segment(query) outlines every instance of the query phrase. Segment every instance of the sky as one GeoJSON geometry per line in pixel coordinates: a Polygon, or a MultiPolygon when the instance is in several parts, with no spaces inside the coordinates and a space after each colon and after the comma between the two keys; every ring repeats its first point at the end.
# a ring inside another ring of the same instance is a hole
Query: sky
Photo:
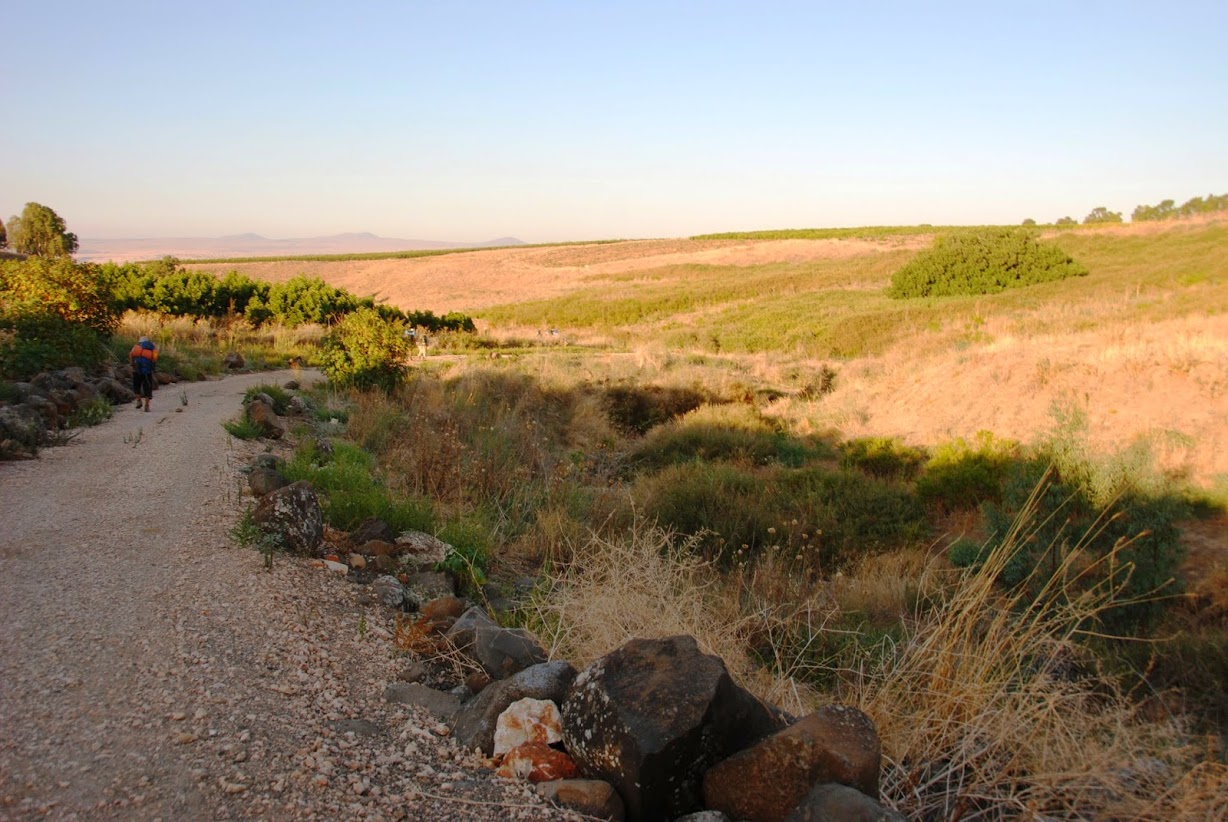
{"type": "Polygon", "coordinates": [[[1136,205],[1228,191],[1228,2],[856,2],[486,1],[174,2],[0,0],[4,42],[0,72],[0,217],[18,213],[31,200],[51,207],[83,238],[218,236],[250,232],[280,239],[366,231],[389,237],[468,242],[511,236],[530,242],[685,236],[718,231],[872,225],[1048,222],[1103,206],[1129,214],[1136,205]]]}

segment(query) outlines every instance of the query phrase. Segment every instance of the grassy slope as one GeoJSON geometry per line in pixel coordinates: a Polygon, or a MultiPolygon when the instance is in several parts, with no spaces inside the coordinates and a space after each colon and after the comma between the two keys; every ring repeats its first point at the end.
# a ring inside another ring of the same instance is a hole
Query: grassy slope
{"type": "Polygon", "coordinates": [[[1091,276],[984,297],[963,297],[900,301],[882,295],[892,273],[912,257],[909,251],[877,252],[847,259],[749,266],[677,266],[614,276],[593,276],[590,288],[565,297],[499,306],[480,312],[491,324],[554,325],[611,335],[626,341],[653,337],[676,347],[739,352],[774,351],[810,356],[846,358],[882,352],[900,340],[951,326],[1012,317],[1025,334],[1081,327],[1109,317],[1153,321],[1200,313],[1220,313],[1228,304],[1228,222],[1176,226],[1144,232],[1100,231],[1065,232],[1052,239],[1089,268],[1091,276]]]}

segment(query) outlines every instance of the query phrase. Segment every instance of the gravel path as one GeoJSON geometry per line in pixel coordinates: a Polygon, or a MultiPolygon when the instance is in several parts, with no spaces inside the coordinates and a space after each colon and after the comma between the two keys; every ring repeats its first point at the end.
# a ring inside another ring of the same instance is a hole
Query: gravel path
{"type": "Polygon", "coordinates": [[[236,548],[227,533],[249,503],[239,468],[264,446],[230,439],[219,423],[236,415],[246,387],[290,379],[283,371],[162,388],[150,414],[121,406],[112,421],[84,432],[68,446],[44,450],[38,461],[0,464],[0,819],[321,819],[577,819],[543,805],[527,786],[492,778],[480,758],[458,749],[437,720],[381,698],[400,665],[391,645],[391,612],[362,603],[358,586],[283,556],[267,573],[257,552],[236,548]]]}

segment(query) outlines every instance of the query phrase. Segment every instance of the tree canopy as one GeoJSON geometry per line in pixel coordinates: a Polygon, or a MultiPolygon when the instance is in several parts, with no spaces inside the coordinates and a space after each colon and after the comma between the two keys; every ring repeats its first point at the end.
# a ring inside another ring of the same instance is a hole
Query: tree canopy
{"type": "Polygon", "coordinates": [[[1083,220],[1083,224],[1112,223],[1119,223],[1123,222],[1122,213],[1109,211],[1105,206],[1098,206],[1091,211],[1083,220]]]}
{"type": "Polygon", "coordinates": [[[44,257],[56,257],[69,256],[78,249],[78,238],[74,233],[68,232],[64,221],[54,210],[38,203],[31,202],[26,204],[20,217],[14,215],[8,222],[8,238],[14,250],[20,253],[44,257]]]}

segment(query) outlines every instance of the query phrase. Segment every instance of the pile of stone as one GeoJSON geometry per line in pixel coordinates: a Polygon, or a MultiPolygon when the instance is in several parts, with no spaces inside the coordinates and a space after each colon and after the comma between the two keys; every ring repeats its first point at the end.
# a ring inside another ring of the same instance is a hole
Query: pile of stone
{"type": "Polygon", "coordinates": [[[353,579],[370,566],[382,572],[371,579],[371,600],[417,616],[400,622],[398,642],[424,660],[463,657],[469,674],[455,687],[429,685],[430,666],[415,661],[384,693],[388,700],[416,705],[435,715],[461,744],[489,756],[499,775],[534,782],[544,797],[598,819],[778,822],[782,820],[902,820],[878,802],[881,747],[873,722],[855,707],[831,705],[799,719],[762,702],[734,682],[721,658],[703,653],[692,636],[633,640],[578,672],[568,661],[552,660],[528,631],[500,626],[485,609],[456,597],[456,580],[440,568],[452,547],[418,531],[394,534],[380,520],[370,520],[344,538],[352,550],[324,561],[322,554],[337,544],[324,542],[318,502],[307,483],[294,483],[262,495],[255,514],[262,527],[280,529],[286,543],[353,579]]]}
{"type": "MultiPolygon", "coordinates": [[[[66,428],[73,413],[98,399],[117,405],[133,401],[135,396],[131,389],[131,367],[125,365],[107,368],[97,374],[87,374],[84,369],[77,367],[38,374],[28,382],[8,383],[5,395],[11,399],[0,399],[0,458],[22,458],[36,455],[38,448],[54,440],[56,433],[66,428]]],[[[175,380],[170,374],[158,372],[156,376],[160,384],[167,384],[175,380]]]]}

